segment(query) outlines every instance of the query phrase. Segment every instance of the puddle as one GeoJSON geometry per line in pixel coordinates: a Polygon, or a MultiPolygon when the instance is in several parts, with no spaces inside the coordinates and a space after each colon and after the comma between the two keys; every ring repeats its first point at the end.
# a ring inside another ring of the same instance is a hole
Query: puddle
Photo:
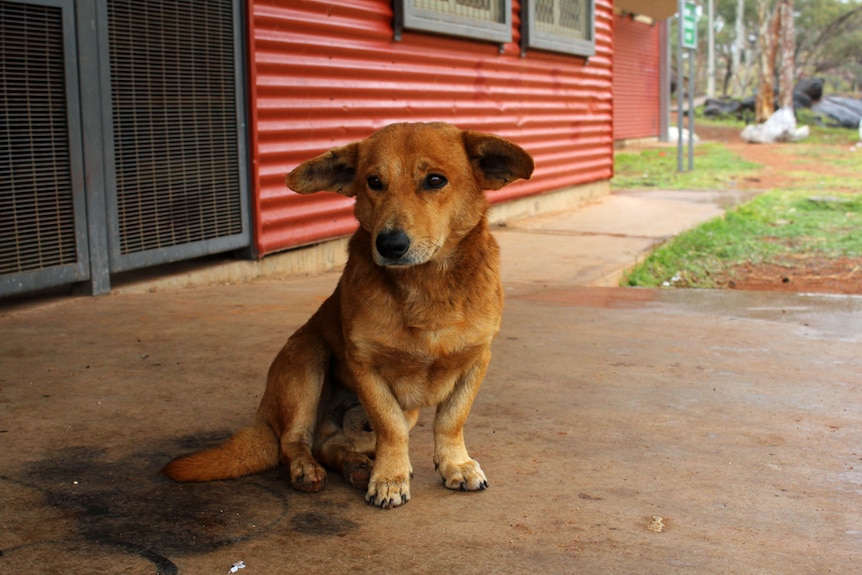
{"type": "Polygon", "coordinates": [[[734,208],[749,201],[764,192],[764,190],[746,189],[724,189],[722,190],[654,190],[636,191],[614,192],[618,195],[626,195],[669,200],[684,201],[701,204],[709,204],[717,206],[726,211],[734,208]]]}
{"type": "Polygon", "coordinates": [[[714,290],[676,290],[657,290],[657,301],[684,305],[693,310],[731,317],[772,321],[794,325],[802,336],[818,339],[832,339],[850,342],[862,342],[862,296],[825,294],[798,294],[750,291],[714,290]]]}
{"type": "Polygon", "coordinates": [[[819,339],[830,339],[849,342],[862,342],[862,296],[823,294],[797,294],[754,291],[719,290],[576,287],[551,286],[543,289],[534,286],[517,285],[507,287],[507,299],[541,302],[556,305],[602,309],[637,309],[664,305],[672,307],[675,311],[703,313],[743,319],[756,319],[793,325],[801,336],[819,339]]]}

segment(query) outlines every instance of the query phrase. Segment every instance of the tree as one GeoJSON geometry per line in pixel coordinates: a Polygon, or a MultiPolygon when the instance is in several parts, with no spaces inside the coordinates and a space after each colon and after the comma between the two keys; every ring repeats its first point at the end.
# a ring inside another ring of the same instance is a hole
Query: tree
{"type": "Polygon", "coordinates": [[[778,6],[779,34],[780,56],[779,69],[779,83],[780,107],[793,108],[794,104],[793,92],[795,83],[795,44],[793,0],[782,0],[778,6]]]}
{"type": "MultiPolygon", "coordinates": [[[[733,85],[733,95],[736,97],[741,97],[743,88],[741,80],[742,76],[739,72],[741,68],[742,56],[745,49],[746,36],[745,29],[744,0],[737,0],[737,11],[735,17],[735,37],[731,51],[732,57],[732,71],[735,72],[738,79],[733,85]]],[[[732,75],[729,73],[728,78],[732,75]]],[[[731,72],[729,67],[728,72],[731,72]]]]}
{"type": "Polygon", "coordinates": [[[761,23],[758,45],[760,54],[759,83],[756,105],[756,122],[764,122],[775,112],[775,77],[779,77],[779,89],[780,107],[793,108],[793,91],[795,80],[795,66],[794,62],[795,46],[793,5],[792,0],[780,0],[770,9],[769,0],[759,0],[758,13],[761,23]]]}
{"type": "Polygon", "coordinates": [[[844,2],[833,0],[809,0],[802,4],[801,12],[796,21],[796,45],[795,56],[797,73],[812,77],[824,76],[838,90],[846,88],[854,91],[862,82],[862,52],[859,48],[862,43],[862,2],[855,0],[844,2]]]}
{"type": "MultiPolygon", "coordinates": [[[[794,56],[794,77],[822,77],[832,92],[856,90],[862,83],[862,11],[862,0],[806,0],[793,3],[794,14],[793,23],[795,41],[794,56]]],[[[722,94],[741,98],[754,94],[760,82],[759,68],[762,57],[757,43],[763,39],[760,33],[763,21],[759,15],[761,0],[718,0],[715,6],[715,46],[717,75],[724,80],[718,85],[722,94]]],[[[698,52],[698,70],[703,72],[697,79],[697,91],[702,93],[706,86],[706,18],[701,18],[702,33],[698,35],[705,43],[698,52]]],[[[773,18],[774,5],[781,0],[766,0],[765,18],[773,18]]]]}
{"type": "Polygon", "coordinates": [[[759,80],[755,111],[757,123],[765,122],[775,111],[774,103],[775,97],[775,59],[780,21],[777,17],[778,12],[773,10],[770,4],[770,0],[758,0],[758,16],[760,23],[758,40],[759,66],[759,80]]]}

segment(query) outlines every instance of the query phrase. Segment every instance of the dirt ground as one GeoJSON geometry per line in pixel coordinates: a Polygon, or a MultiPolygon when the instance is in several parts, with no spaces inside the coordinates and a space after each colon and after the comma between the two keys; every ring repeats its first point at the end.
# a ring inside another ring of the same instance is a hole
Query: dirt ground
{"type": "MultiPolygon", "coordinates": [[[[716,286],[734,289],[808,293],[862,294],[862,257],[830,259],[813,256],[809,254],[802,254],[791,263],[785,265],[765,264],[745,264],[727,270],[716,278],[716,286]]],[[[730,127],[701,126],[695,129],[701,141],[722,142],[746,160],[763,165],[763,168],[739,180],[737,185],[741,188],[768,190],[793,186],[796,182],[793,174],[800,170],[799,156],[792,153],[794,147],[801,150],[805,144],[748,144],[742,140],[738,129],[730,127]]],[[[804,162],[804,171],[828,175],[835,175],[835,167],[824,163],[804,162]]]]}

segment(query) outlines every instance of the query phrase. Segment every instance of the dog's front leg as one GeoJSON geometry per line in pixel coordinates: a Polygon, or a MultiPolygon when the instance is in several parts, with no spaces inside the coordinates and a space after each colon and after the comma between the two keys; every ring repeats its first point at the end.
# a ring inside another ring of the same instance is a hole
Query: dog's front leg
{"type": "Polygon", "coordinates": [[[365,498],[369,504],[386,509],[397,507],[409,501],[411,468],[408,447],[410,427],[417,417],[415,412],[405,413],[387,384],[372,369],[354,370],[357,394],[367,413],[376,435],[376,455],[365,498]]]}
{"type": "Polygon", "coordinates": [[[471,409],[473,402],[485,375],[490,359],[490,349],[487,349],[458,382],[449,397],[438,406],[434,423],[434,434],[435,450],[434,463],[447,488],[468,491],[484,490],[488,485],[487,479],[478,462],[470,457],[464,444],[463,428],[471,409]]]}

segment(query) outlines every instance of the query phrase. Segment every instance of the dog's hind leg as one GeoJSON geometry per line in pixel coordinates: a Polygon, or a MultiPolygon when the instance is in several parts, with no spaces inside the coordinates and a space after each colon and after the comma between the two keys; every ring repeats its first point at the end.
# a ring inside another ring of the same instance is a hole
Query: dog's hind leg
{"type": "Polygon", "coordinates": [[[316,492],[324,487],[326,480],[326,471],[315,459],[311,451],[319,405],[330,360],[330,350],[323,339],[306,326],[297,331],[288,341],[274,360],[269,371],[266,390],[259,409],[258,418],[267,422],[279,438],[281,462],[289,468],[291,484],[295,489],[305,492],[316,492]]]}
{"type": "Polygon", "coordinates": [[[340,470],[347,481],[357,489],[366,490],[368,485],[373,464],[372,458],[376,443],[373,431],[362,431],[359,436],[348,429],[342,428],[341,423],[327,417],[319,423],[316,431],[314,453],[321,463],[329,469],[340,470]]]}
{"type": "MultiPolygon", "coordinates": [[[[362,490],[367,489],[372,469],[374,464],[373,460],[376,447],[376,436],[364,408],[358,403],[325,412],[315,431],[314,456],[328,469],[340,470],[347,481],[356,488],[362,490]]],[[[419,416],[419,410],[412,410],[404,413],[410,428],[414,426],[419,416]]]]}
{"type": "Polygon", "coordinates": [[[313,453],[323,465],[330,469],[339,470],[351,485],[362,490],[366,490],[373,465],[373,458],[376,446],[376,437],[364,408],[358,401],[354,393],[336,386],[333,397],[325,399],[321,409],[321,417],[316,428],[313,453]]]}

